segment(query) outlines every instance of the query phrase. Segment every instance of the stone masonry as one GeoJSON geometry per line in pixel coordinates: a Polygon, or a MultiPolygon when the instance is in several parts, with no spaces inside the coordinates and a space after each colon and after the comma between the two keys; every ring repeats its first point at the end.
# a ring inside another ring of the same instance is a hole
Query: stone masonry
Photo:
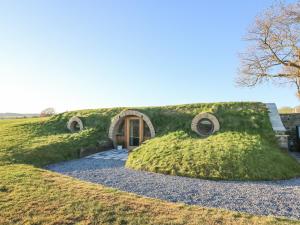
{"type": "Polygon", "coordinates": [[[293,150],[298,150],[299,152],[300,145],[299,147],[299,143],[297,143],[296,132],[296,126],[299,125],[300,125],[300,113],[295,113],[291,114],[281,114],[280,116],[282,121],[284,125],[287,130],[287,134],[291,137],[289,138],[290,146],[292,149],[293,150]]]}
{"type": "Polygon", "coordinates": [[[113,142],[113,144],[116,148],[115,138],[116,132],[119,125],[122,120],[123,119],[127,116],[135,116],[143,119],[149,128],[150,132],[151,138],[155,137],[155,130],[153,125],[149,117],[146,115],[138,111],[134,110],[124,110],[126,111],[122,111],[121,113],[114,117],[111,123],[109,130],[109,137],[113,142]]]}

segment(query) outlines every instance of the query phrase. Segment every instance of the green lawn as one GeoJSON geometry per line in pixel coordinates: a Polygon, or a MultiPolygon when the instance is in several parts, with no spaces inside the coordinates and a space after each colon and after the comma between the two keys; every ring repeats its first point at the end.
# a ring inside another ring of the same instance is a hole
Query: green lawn
{"type": "MultiPolygon", "coordinates": [[[[45,170],[39,167],[52,163],[77,158],[80,147],[95,146],[97,141],[106,139],[111,118],[123,110],[122,108],[111,109],[87,110],[60,114],[51,118],[41,118],[6,120],[0,121],[0,224],[142,224],[300,224],[299,221],[293,221],[271,217],[261,217],[230,211],[178,204],[142,197],[102,186],[81,181],[45,170]],[[79,133],[69,133],[66,129],[66,121],[73,115],[80,115],[86,126],[85,130],[79,133]]],[[[208,105],[198,104],[196,105],[161,107],[141,108],[152,120],[157,132],[157,138],[146,143],[143,147],[153,145],[153,150],[156,154],[155,144],[167,140],[174,140],[174,147],[177,141],[182,146],[189,146],[196,141],[200,147],[203,140],[199,139],[189,131],[190,119],[200,111],[215,110],[225,105],[212,104],[208,105]],[[179,126],[183,131],[176,132],[179,126]]],[[[264,141],[268,141],[267,137],[273,135],[267,120],[253,109],[253,113],[249,112],[248,117],[257,117],[256,119],[241,121],[238,127],[242,130],[250,125],[254,130],[249,141],[249,146],[264,146],[264,141]],[[255,134],[261,123],[265,123],[262,127],[262,135],[255,134]]],[[[223,122],[235,117],[233,109],[233,113],[224,114],[221,118],[221,111],[215,111],[219,115],[222,129],[229,129],[234,126],[234,122],[229,124],[223,122]]],[[[223,139],[222,135],[241,135],[242,133],[238,131],[226,133],[221,130],[215,137],[223,139]]],[[[197,160],[197,151],[192,149],[191,155],[183,156],[192,161],[194,156],[197,160]]],[[[224,108],[224,113],[232,107],[236,103],[231,103],[224,108]]],[[[280,157],[285,154],[276,149],[276,153],[280,157]]],[[[188,170],[189,164],[184,164],[184,171],[188,170]]],[[[168,158],[168,152],[161,152],[168,158]]],[[[201,171],[202,166],[197,167],[201,171]]],[[[213,144],[208,145],[211,149],[213,144]]],[[[250,153],[252,148],[248,147],[250,153]]]]}
{"type": "Polygon", "coordinates": [[[82,224],[300,224],[300,222],[270,217],[262,217],[224,210],[170,203],[163,201],[142,197],[102,186],[81,181],[65,176],[28,165],[12,164],[13,165],[0,166],[0,224],[75,224],[73,223],[82,224]]]}

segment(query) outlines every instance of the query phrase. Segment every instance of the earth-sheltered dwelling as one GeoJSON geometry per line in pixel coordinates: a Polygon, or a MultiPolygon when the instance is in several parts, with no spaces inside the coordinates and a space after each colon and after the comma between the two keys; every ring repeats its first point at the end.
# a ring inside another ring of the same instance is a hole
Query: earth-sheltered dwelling
{"type": "MultiPolygon", "coordinates": [[[[114,117],[112,119],[108,133],[108,138],[112,141],[113,147],[121,146],[131,150],[141,145],[145,141],[155,137],[155,129],[149,117],[144,113],[137,110],[129,109],[125,109],[114,117]]],[[[200,112],[191,120],[191,130],[203,138],[207,137],[220,130],[220,124],[218,118],[210,112],[200,112]]],[[[279,146],[283,148],[288,148],[288,135],[285,134],[286,130],[282,123],[275,104],[269,103],[271,104],[266,104],[269,114],[270,121],[277,138],[279,146]]],[[[84,126],[82,120],[77,116],[73,116],[68,120],[67,127],[71,132],[77,132],[83,130],[84,126]]]]}
{"type": "Polygon", "coordinates": [[[233,102],[231,103],[214,103],[181,105],[158,107],[120,108],[85,110],[65,113],[53,118],[53,120],[69,119],[75,116],[81,120],[83,128],[76,137],[84,136],[80,147],[96,148],[100,151],[110,143],[111,148],[123,147],[131,151],[125,166],[134,169],[184,176],[215,179],[229,179],[258,180],[283,179],[300,175],[300,165],[284,151],[288,147],[286,134],[275,104],[268,104],[248,102],[233,102]]]}

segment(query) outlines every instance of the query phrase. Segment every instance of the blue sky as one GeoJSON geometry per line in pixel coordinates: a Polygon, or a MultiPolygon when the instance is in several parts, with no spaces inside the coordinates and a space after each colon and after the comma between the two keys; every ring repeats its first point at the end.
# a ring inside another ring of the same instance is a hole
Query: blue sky
{"type": "Polygon", "coordinates": [[[255,16],[273,2],[269,0],[244,1],[232,0],[207,1],[143,0],[109,0],[105,1],[43,0],[36,1],[20,0],[0,0],[0,112],[39,112],[44,108],[51,106],[58,111],[104,107],[162,105],[203,102],[238,101],[251,101],[274,102],[279,106],[294,106],[299,104],[292,87],[277,87],[271,84],[261,86],[251,89],[236,87],[234,81],[239,63],[238,52],[243,50],[245,45],[242,38],[255,16]]]}

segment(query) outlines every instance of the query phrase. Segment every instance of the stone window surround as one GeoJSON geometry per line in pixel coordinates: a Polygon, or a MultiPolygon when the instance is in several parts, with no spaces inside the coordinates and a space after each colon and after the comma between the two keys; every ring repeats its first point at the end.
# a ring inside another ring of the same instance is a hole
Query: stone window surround
{"type": "Polygon", "coordinates": [[[83,124],[82,120],[78,117],[76,116],[72,116],[74,117],[70,118],[67,124],[67,128],[72,132],[77,132],[74,130],[73,123],[75,122],[79,124],[79,129],[80,131],[83,130],[84,127],[83,124]]]}
{"type": "Polygon", "coordinates": [[[205,113],[200,113],[193,118],[191,125],[191,129],[195,132],[200,136],[203,137],[207,137],[211,135],[220,130],[220,125],[218,120],[214,115],[210,113],[204,112],[205,113]],[[213,124],[213,130],[210,135],[205,135],[201,134],[198,130],[198,124],[202,119],[206,119],[210,120],[213,124]]]}

